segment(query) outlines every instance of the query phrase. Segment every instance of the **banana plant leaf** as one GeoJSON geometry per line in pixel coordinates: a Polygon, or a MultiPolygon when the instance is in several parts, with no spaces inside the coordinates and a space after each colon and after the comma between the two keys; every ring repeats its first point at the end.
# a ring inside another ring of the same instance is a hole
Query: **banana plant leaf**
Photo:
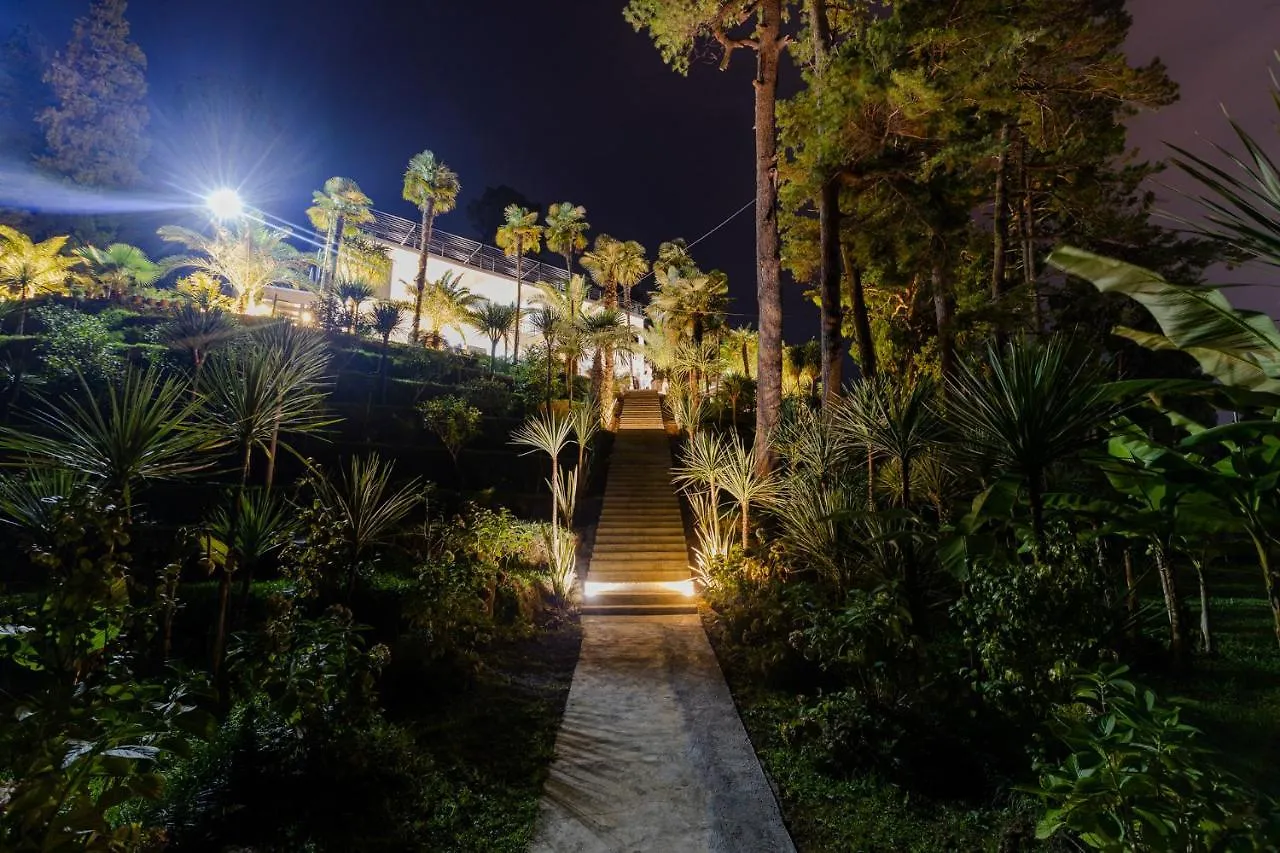
{"type": "Polygon", "coordinates": [[[1180,350],[1195,358],[1204,372],[1228,386],[1280,396],[1280,330],[1266,313],[1235,309],[1220,290],[1211,287],[1178,285],[1169,282],[1153,271],[1071,247],[1060,247],[1047,260],[1055,268],[1090,281],[1100,292],[1125,294],[1144,306],[1160,326],[1162,335],[1118,326],[1113,332],[1151,350],[1180,350]]]}

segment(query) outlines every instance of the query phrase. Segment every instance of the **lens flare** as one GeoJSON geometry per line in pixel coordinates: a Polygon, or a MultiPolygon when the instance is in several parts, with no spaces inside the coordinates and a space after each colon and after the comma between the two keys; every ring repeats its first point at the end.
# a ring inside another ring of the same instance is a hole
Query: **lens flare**
{"type": "Polygon", "coordinates": [[[244,213],[244,205],[239,195],[234,189],[224,188],[210,193],[206,199],[206,205],[215,218],[222,220],[238,218],[244,213]]]}

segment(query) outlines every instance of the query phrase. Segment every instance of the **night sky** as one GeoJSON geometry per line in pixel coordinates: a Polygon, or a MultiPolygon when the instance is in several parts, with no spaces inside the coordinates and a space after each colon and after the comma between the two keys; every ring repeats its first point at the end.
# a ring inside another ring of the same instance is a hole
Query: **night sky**
{"type": "MultiPolygon", "coordinates": [[[[699,237],[752,198],[751,57],[741,54],[726,74],[707,64],[683,78],[666,68],[645,36],[633,32],[620,15],[625,0],[543,0],[537,3],[292,0],[223,0],[214,4],[174,0],[135,0],[129,7],[135,38],[148,55],[156,148],[153,173],[175,191],[206,189],[223,180],[240,185],[249,202],[299,223],[312,191],[334,173],[356,178],[378,208],[411,217],[415,211],[399,198],[404,163],[417,151],[430,147],[460,174],[464,192],[458,210],[439,219],[440,228],[480,239],[466,217],[465,205],[488,185],[508,184],[542,204],[567,200],[586,206],[594,231],[641,241],[652,252],[663,239],[699,237]],[[178,93],[203,76],[224,96],[207,104],[210,131],[193,135],[178,93]]],[[[1267,140],[1279,116],[1269,99],[1267,70],[1280,43],[1279,0],[1231,0],[1231,15],[1205,0],[1133,0],[1132,59],[1137,62],[1159,55],[1183,90],[1180,104],[1134,120],[1134,140],[1149,157],[1162,156],[1164,139],[1201,152],[1229,136],[1218,102],[1260,137],[1267,140]]],[[[753,227],[749,210],[695,249],[702,266],[728,271],[739,319],[752,319],[754,296],[753,227]]],[[[88,0],[0,0],[0,34],[26,22],[57,48],[66,42],[73,19],[87,9],[88,0]]],[[[787,297],[788,338],[796,339],[816,332],[816,313],[792,286],[787,297]]],[[[1278,291],[1257,289],[1240,301],[1280,312],[1278,291]]],[[[1277,280],[1265,271],[1236,271],[1235,279],[1277,280]]]]}

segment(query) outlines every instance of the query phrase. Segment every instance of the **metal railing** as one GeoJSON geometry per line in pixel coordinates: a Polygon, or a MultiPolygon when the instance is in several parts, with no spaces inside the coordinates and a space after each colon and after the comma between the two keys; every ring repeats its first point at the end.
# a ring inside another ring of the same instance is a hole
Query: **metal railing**
{"type": "MultiPolygon", "coordinates": [[[[428,253],[477,269],[516,279],[516,260],[506,255],[501,249],[434,228],[429,242],[428,253]]],[[[420,252],[421,240],[421,227],[419,223],[380,211],[372,211],[373,221],[361,224],[360,228],[368,237],[420,252]]],[[[542,281],[561,286],[568,280],[568,272],[564,269],[526,258],[521,268],[521,279],[527,283],[542,281]]]]}

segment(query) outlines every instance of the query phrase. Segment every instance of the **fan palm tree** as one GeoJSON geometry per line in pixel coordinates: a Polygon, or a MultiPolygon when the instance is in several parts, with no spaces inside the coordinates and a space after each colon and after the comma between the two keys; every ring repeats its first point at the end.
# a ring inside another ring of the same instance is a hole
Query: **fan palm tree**
{"type": "Polygon", "coordinates": [[[706,274],[698,272],[688,273],[675,266],[669,266],[655,271],[658,288],[651,296],[648,310],[651,316],[657,315],[666,324],[685,329],[695,343],[701,345],[710,317],[723,313],[728,304],[727,277],[717,270],[706,274]]]}
{"type": "Polygon", "coordinates": [[[652,271],[656,274],[659,271],[674,267],[681,275],[692,275],[697,271],[697,267],[692,258],[685,240],[677,238],[677,239],[660,243],[652,271]]]}
{"type": "Polygon", "coordinates": [[[353,179],[335,176],[325,181],[322,189],[314,192],[312,206],[307,209],[306,213],[313,226],[325,234],[320,267],[323,274],[323,283],[330,284],[336,280],[339,248],[344,238],[356,236],[359,224],[372,221],[371,200],[353,179]]]}
{"type": "Polygon", "coordinates": [[[304,274],[310,263],[285,241],[285,234],[248,221],[235,223],[231,228],[215,225],[213,237],[179,226],[162,226],[157,232],[163,240],[183,245],[191,254],[168,258],[162,264],[165,270],[190,269],[205,273],[228,283],[237,295],[237,310],[244,313],[252,311],[266,286],[273,285],[308,287],[309,282],[304,274]]]}
{"type": "Polygon", "coordinates": [[[563,318],[554,308],[544,307],[532,311],[529,315],[531,328],[542,337],[546,356],[547,370],[546,397],[546,408],[549,412],[551,408],[553,386],[553,354],[555,350],[555,343],[563,324],[563,318]]]}
{"type": "Polygon", "coordinates": [[[62,254],[69,237],[59,235],[36,244],[25,234],[7,225],[0,225],[0,285],[10,298],[20,300],[24,303],[20,311],[17,334],[24,334],[27,309],[25,302],[41,295],[67,293],[72,286],[87,282],[80,270],[84,262],[80,256],[62,254]]]}
{"type": "Polygon", "coordinates": [[[415,294],[414,312],[410,336],[410,343],[416,343],[419,339],[423,300],[427,285],[427,271],[429,247],[435,216],[454,210],[460,189],[459,177],[429,150],[425,150],[412,157],[404,175],[403,198],[417,206],[421,214],[420,247],[418,269],[414,282],[415,294]]]}
{"type": "Polygon", "coordinates": [[[118,500],[128,511],[135,487],[147,481],[178,478],[203,470],[212,464],[209,452],[223,441],[197,423],[198,402],[190,399],[182,382],[151,369],[126,368],[121,378],[99,394],[82,381],[82,394],[77,397],[66,396],[56,403],[47,401],[30,415],[37,428],[0,426],[0,449],[14,454],[24,467],[65,470],[97,483],[109,500],[118,500]]]}
{"type": "Polygon", "coordinates": [[[586,350],[593,355],[592,376],[592,393],[594,398],[600,401],[602,416],[611,424],[615,396],[614,387],[615,373],[613,357],[617,351],[631,351],[634,347],[634,338],[621,311],[616,308],[604,308],[583,318],[580,326],[586,350]]]}
{"type": "Polygon", "coordinates": [[[225,294],[222,281],[213,276],[203,272],[197,272],[177,280],[174,290],[188,301],[192,307],[203,312],[220,311],[228,311],[234,308],[235,300],[225,294]]]}
{"type": "Polygon", "coordinates": [[[373,298],[375,292],[373,286],[363,281],[345,281],[339,283],[335,290],[340,300],[345,304],[350,303],[348,318],[349,322],[349,330],[352,334],[356,333],[363,303],[373,298]]]}
{"type": "MultiPolygon", "coordinates": [[[[619,287],[626,293],[623,302],[628,343],[631,338],[630,289],[648,273],[648,264],[643,246],[635,241],[620,241],[606,235],[600,235],[596,238],[593,250],[583,255],[582,265],[603,290],[603,304],[606,309],[617,308],[619,287]]],[[[615,374],[615,348],[609,345],[603,352],[602,372],[605,377],[605,385],[600,396],[602,411],[612,412],[613,396],[613,378],[615,374]]]]}
{"type": "Polygon", "coordinates": [[[983,362],[966,366],[950,382],[948,419],[963,434],[962,451],[1003,474],[1017,478],[1026,489],[1036,543],[1043,542],[1046,478],[1051,468],[1099,439],[1099,430],[1110,422],[1119,410],[1106,391],[1104,379],[1097,362],[1083,358],[1064,337],[1056,337],[1042,343],[1028,340],[1011,341],[1002,351],[991,345],[983,362]]]}
{"type": "Polygon", "coordinates": [[[370,330],[380,338],[382,343],[379,366],[380,399],[385,403],[386,393],[387,368],[390,338],[403,324],[408,308],[406,304],[398,301],[380,301],[375,304],[370,316],[370,330]]]}
{"type": "MultiPolygon", "coordinates": [[[[523,315],[522,289],[523,281],[523,261],[525,254],[541,252],[543,227],[537,224],[537,213],[512,203],[504,209],[505,222],[498,230],[495,237],[498,247],[503,248],[505,255],[515,258],[517,292],[515,306],[519,317],[523,315]]],[[[516,323],[514,334],[513,359],[519,361],[519,349],[520,323],[516,323]]]]}
{"type": "Polygon", "coordinates": [[[426,337],[427,344],[438,349],[443,347],[442,330],[451,328],[465,339],[465,328],[469,320],[469,312],[481,299],[462,284],[462,274],[447,270],[441,278],[429,285],[422,303],[422,315],[426,318],[428,331],[426,337]]]}
{"type": "Polygon", "coordinates": [[[722,345],[726,352],[726,358],[740,359],[741,367],[741,375],[747,378],[752,378],[753,374],[752,368],[754,361],[752,355],[757,346],[757,333],[748,326],[728,328],[722,345]]]}
{"type": "Polygon", "coordinates": [[[572,275],[573,269],[573,257],[584,250],[587,244],[586,233],[590,227],[586,219],[585,207],[567,202],[551,205],[545,219],[545,234],[548,249],[565,257],[567,272],[572,275]]]}
{"type": "Polygon", "coordinates": [[[496,371],[496,351],[499,342],[508,338],[519,317],[515,305],[503,305],[486,300],[477,307],[471,309],[468,314],[469,322],[491,340],[491,377],[496,371]]]}
{"type": "Polygon", "coordinates": [[[544,282],[535,283],[538,292],[533,299],[552,309],[559,318],[560,324],[555,334],[560,356],[565,359],[566,387],[569,401],[573,400],[573,377],[577,375],[579,363],[585,352],[585,344],[582,333],[587,293],[586,279],[580,275],[571,275],[563,288],[544,282]]]}
{"type": "Polygon", "coordinates": [[[389,284],[392,267],[391,248],[385,244],[360,236],[352,236],[344,239],[340,245],[336,281],[363,281],[374,284],[375,292],[384,285],[389,284]]]}
{"type": "Polygon", "coordinates": [[[124,243],[114,243],[103,249],[88,245],[75,253],[84,259],[92,276],[98,281],[106,295],[110,297],[119,297],[138,287],[146,287],[153,284],[161,277],[163,270],[159,265],[151,261],[140,248],[124,243]]]}

